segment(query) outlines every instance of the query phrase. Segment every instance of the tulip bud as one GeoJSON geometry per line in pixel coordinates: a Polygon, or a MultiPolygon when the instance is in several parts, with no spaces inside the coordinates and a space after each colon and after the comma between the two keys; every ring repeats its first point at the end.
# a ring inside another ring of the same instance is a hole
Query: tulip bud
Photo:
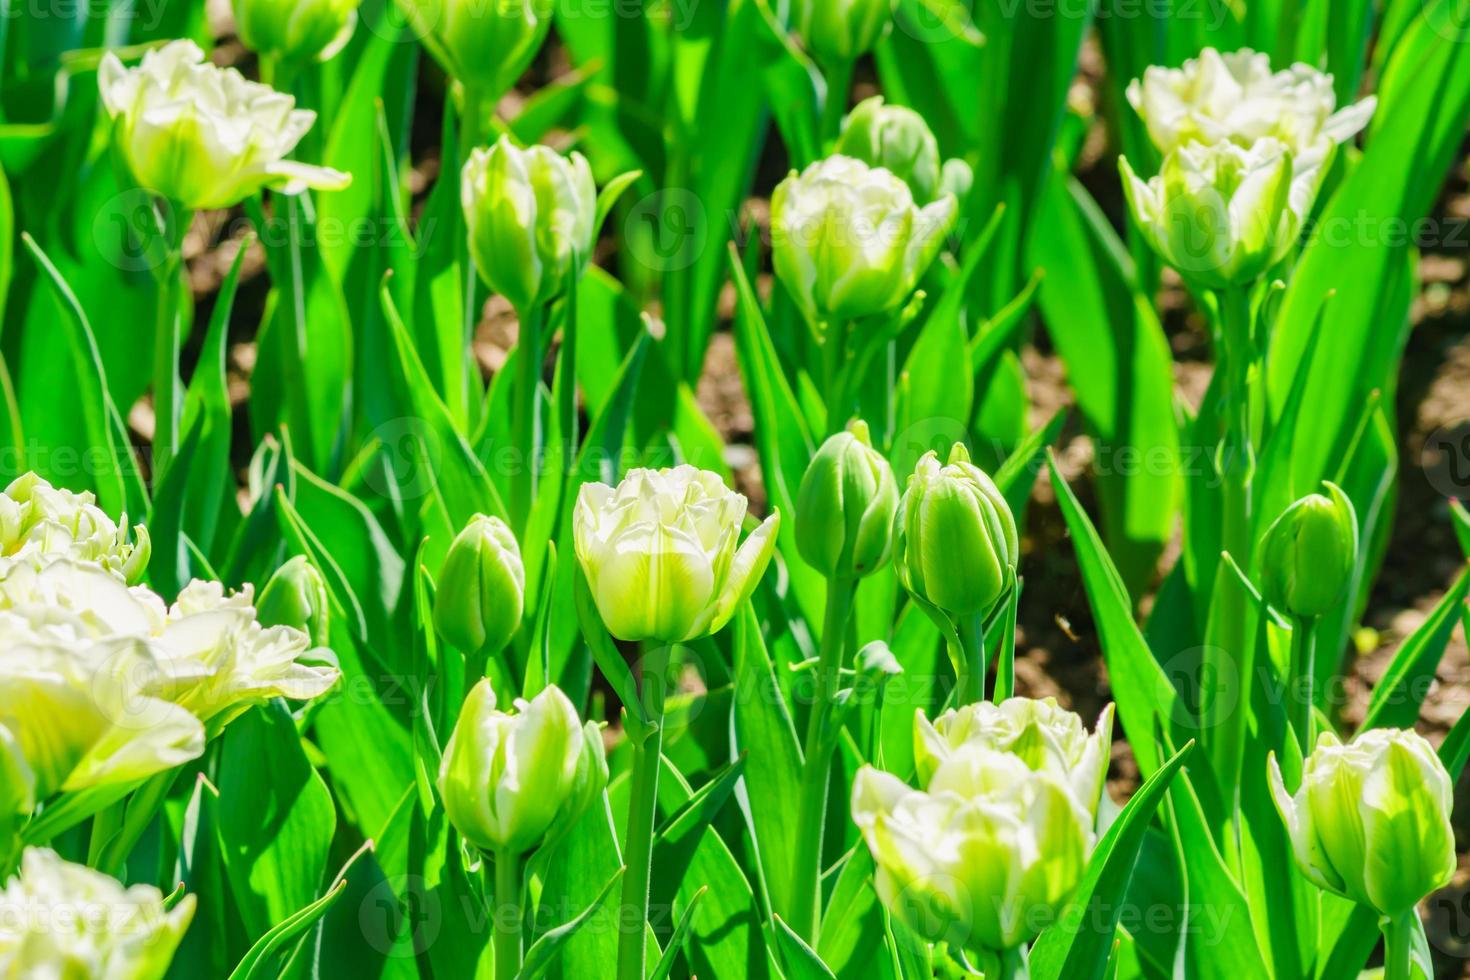
{"type": "Polygon", "coordinates": [[[962,159],[952,158],[945,161],[941,170],[940,195],[950,194],[959,202],[967,199],[972,189],[974,180],[973,168],[962,159]]]}
{"type": "Polygon", "coordinates": [[[889,29],[893,18],[893,0],[800,0],[798,11],[799,29],[804,48],[824,67],[851,63],[870,51],[889,29]]]}
{"type": "Polygon", "coordinates": [[[583,725],[569,699],[556,686],[549,686],[529,702],[517,701],[513,713],[498,711],[493,686],[483,679],[469,693],[443,757],[437,783],[448,819],[467,840],[484,853],[520,856],[539,847],[549,833],[575,819],[606,783],[606,765],[602,754],[601,735],[594,724],[583,725]]]}
{"type": "Polygon", "coordinates": [[[413,0],[408,6],[415,27],[426,40],[426,46],[442,60],[444,69],[464,85],[480,88],[488,99],[497,99],[514,85],[540,50],[550,28],[555,7],[554,0],[413,0]]]}
{"type": "Polygon", "coordinates": [[[1137,177],[1126,158],[1119,158],[1126,196],[1137,225],[1152,248],[1184,277],[1202,288],[1219,289],[1252,284],[1290,252],[1313,205],[1325,171],[1298,165],[1286,145],[1273,138],[1262,138],[1246,148],[1226,142],[1208,145],[1188,144],[1168,153],[1158,175],[1146,182],[1137,177]]]}
{"type": "Polygon", "coordinates": [[[1022,947],[1053,919],[1081,879],[1094,844],[1092,820],[1061,781],[1049,772],[1031,770],[1018,758],[973,743],[962,747],[938,766],[925,791],[916,791],[889,774],[864,765],[854,779],[851,801],[852,816],[876,862],[875,889],[890,911],[923,938],[962,948],[1000,953],[1022,947]]]}
{"type": "Polygon", "coordinates": [[[493,516],[476,515],[454,540],[445,559],[438,582],[433,611],[435,626],[440,635],[464,652],[490,655],[501,651],[519,629],[524,609],[525,573],[518,545],[513,534],[504,522],[493,516]]]}
{"type": "Polygon", "coordinates": [[[326,583],[319,571],[305,556],[296,556],[289,560],[274,573],[261,594],[257,606],[258,620],[265,626],[287,626],[308,634],[313,644],[319,646],[330,646],[330,616],[326,583]]]}
{"type": "Polygon", "coordinates": [[[269,186],[291,195],[309,187],[332,191],[350,185],[352,175],[284,159],[316,121],[315,112],[295,109],[295,99],[264,85],[248,81],[236,70],[214,67],[194,42],[180,39],[145,54],[139,67],[128,70],[113,52],[105,54],[97,75],[103,104],[113,121],[113,141],[140,186],[191,210],[229,208],[269,186]]]}
{"type": "Polygon", "coordinates": [[[774,551],[780,512],[773,513],[741,544],[738,539],[747,508],[747,498],[728,489],[717,474],[685,465],[665,470],[633,469],[616,488],[596,482],[582,485],[573,518],[576,553],[600,615],[610,634],[623,641],[685,642],[716,633],[726,625],[757,585],[774,551]]]}
{"type": "Polygon", "coordinates": [[[920,783],[927,786],[944,761],[968,745],[978,745],[1017,757],[1031,770],[1049,773],[1068,786],[1079,804],[1095,817],[1101,797],[1110,759],[1113,705],[1107,705],[1090,735],[1079,715],[1061,708],[1053,697],[1038,700],[1014,696],[998,704],[979,702],[948,710],[931,723],[920,708],[915,715],[915,762],[920,783]]]}
{"type": "Polygon", "coordinates": [[[908,184],[917,202],[926,204],[943,196],[941,189],[941,164],[937,141],[922,116],[910,108],[885,104],[882,96],[873,96],[858,104],[847,117],[835,148],[835,152],[887,170],[908,184]]]}
{"type": "Polygon", "coordinates": [[[1209,47],[1196,59],[1187,60],[1180,68],[1149,67],[1141,80],[1134,80],[1127,89],[1127,99],[1145,123],[1150,137],[1162,154],[1191,143],[1233,142],[1245,148],[1266,136],[1279,140],[1291,151],[1300,169],[1319,166],[1335,146],[1351,139],[1368,124],[1377,102],[1371,97],[1337,112],[1333,77],[1301,62],[1273,74],[1269,55],[1248,49],[1223,54],[1209,47]]]}
{"type": "Polygon", "coordinates": [[[362,0],[231,0],[239,36],[245,46],[263,56],[286,62],[300,62],[312,59],[329,60],[350,40],[357,21],[357,8],[362,0]]]}
{"type": "Polygon", "coordinates": [[[462,201],[475,266],[488,286],[522,313],[572,288],[580,277],[591,251],[597,192],[587,160],[574,151],[568,158],[545,146],[536,145],[522,150],[503,135],[492,147],[475,149],[462,173],[462,201]]]}
{"type": "Polygon", "coordinates": [[[872,448],[867,424],[855,419],[846,431],[830,436],[814,456],[802,480],[797,498],[796,543],[804,560],[829,579],[858,579],[881,567],[888,560],[893,519],[898,503],[898,490],[891,467],[883,455],[872,448]]]}
{"type": "Polygon", "coordinates": [[[1351,582],[1356,564],[1358,544],[1358,530],[1354,507],[1344,492],[1333,483],[1324,483],[1330,495],[1312,494],[1295,501],[1274,521],[1264,536],[1261,566],[1261,582],[1266,599],[1276,609],[1296,617],[1319,617],[1330,611],[1341,601],[1351,582]]]}
{"type": "Polygon", "coordinates": [[[952,448],[947,465],[941,466],[933,450],[919,460],[902,499],[895,528],[894,561],[901,583],[911,593],[951,615],[962,616],[987,612],[1005,593],[1020,556],[1016,524],[1005,498],[987,475],[971,463],[966,448],[958,442],[952,448]]]}
{"type": "Polygon", "coordinates": [[[162,980],[195,911],[196,897],[187,894],[169,909],[161,891],[150,885],[135,885],[126,889],[111,877],[78,864],[69,863],[47,848],[31,848],[25,852],[19,875],[0,889],[0,964],[6,976],[87,980],[162,980]]]}
{"type": "Polygon", "coordinates": [[[1320,887],[1394,917],[1411,909],[1425,896],[1448,883],[1457,867],[1451,819],[1452,783],[1444,765],[1428,742],[1412,730],[1371,729],[1344,745],[1329,731],[1320,736],[1315,750],[1304,760],[1302,782],[1294,797],[1288,793],[1273,754],[1268,769],[1273,795],[1290,836],[1297,863],[1305,875],[1320,887]]]}
{"type": "Polygon", "coordinates": [[[822,160],[783,180],[772,196],[773,263],[779,279],[809,319],[815,321],[846,320],[892,311],[906,301],[944,243],[957,211],[955,198],[945,197],[919,208],[908,185],[888,171],[839,154],[822,160]]]}

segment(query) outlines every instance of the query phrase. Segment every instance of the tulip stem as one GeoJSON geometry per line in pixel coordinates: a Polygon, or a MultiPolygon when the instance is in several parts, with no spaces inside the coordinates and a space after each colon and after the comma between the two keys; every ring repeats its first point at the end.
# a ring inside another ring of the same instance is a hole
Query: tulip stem
{"type": "Polygon", "coordinates": [[[521,970],[523,953],[523,921],[521,863],[518,855],[506,851],[496,852],[493,859],[494,891],[493,923],[495,956],[494,973],[496,980],[513,980],[521,970]]]}
{"type": "Polygon", "coordinates": [[[641,695],[647,728],[642,738],[634,735],[629,807],[624,856],[626,871],[622,881],[617,970],[617,980],[642,980],[645,974],[653,835],[655,828],[665,694],[665,678],[670,652],[667,647],[651,644],[645,648],[642,660],[641,695]]]}
{"type": "Polygon", "coordinates": [[[957,671],[956,706],[978,703],[985,699],[985,685],[987,670],[983,614],[976,613],[960,620],[956,625],[956,634],[959,639],[959,648],[953,654],[957,671]]]}
{"type": "Polygon", "coordinates": [[[192,215],[173,201],[161,200],[159,204],[161,220],[160,226],[166,249],[164,259],[157,273],[157,298],[154,369],[154,399],[155,429],[153,441],[153,478],[156,486],[178,446],[179,430],[179,350],[181,344],[179,309],[181,297],[182,242],[192,215]]]}
{"type": "Polygon", "coordinates": [[[1384,980],[1411,980],[1411,968],[1413,941],[1416,911],[1412,908],[1396,917],[1384,916],[1380,923],[1384,939],[1385,957],[1384,980]]]}
{"type": "Polygon", "coordinates": [[[834,434],[843,430],[846,424],[850,401],[847,395],[844,374],[847,358],[848,322],[838,319],[825,322],[822,343],[824,376],[823,380],[828,434],[834,434]]]}
{"type": "Polygon", "coordinates": [[[519,311],[520,331],[516,349],[516,408],[513,420],[514,447],[522,456],[522,470],[512,482],[510,503],[513,526],[518,534],[524,534],[535,498],[540,456],[541,430],[539,404],[542,362],[542,333],[545,308],[534,303],[528,310],[519,311]]]}
{"type": "Polygon", "coordinates": [[[1303,759],[1310,753],[1313,740],[1313,694],[1315,662],[1315,617],[1300,616],[1293,619],[1291,646],[1291,669],[1292,687],[1288,694],[1288,702],[1291,709],[1291,721],[1303,759]]]}
{"type": "Polygon", "coordinates": [[[854,62],[846,60],[840,60],[824,70],[824,77],[827,84],[826,98],[823,105],[821,137],[824,143],[828,141],[835,141],[840,134],[842,120],[846,112],[854,68],[854,62]]]}
{"type": "MultiPolygon", "coordinates": [[[[470,249],[467,226],[460,208],[456,207],[455,211],[461,224],[458,244],[463,307],[463,352],[467,352],[474,339],[480,308],[478,300],[479,277],[470,249]]],[[[482,137],[482,123],[485,95],[482,87],[465,83],[462,92],[457,169],[448,177],[457,182],[463,170],[482,137]]],[[[447,400],[451,408],[466,405],[467,395],[468,373],[461,369],[458,379],[451,379],[447,369],[445,375],[446,384],[455,384],[460,392],[450,392],[447,400]]]]}
{"type": "Polygon", "coordinates": [[[828,731],[843,665],[848,623],[853,605],[854,585],[852,581],[833,578],[828,581],[824,623],[816,672],[814,697],[809,716],[799,794],[796,826],[797,840],[790,897],[789,924],[807,942],[814,945],[819,934],[823,838],[826,819],[831,758],[835,745],[834,733],[828,731]]]}

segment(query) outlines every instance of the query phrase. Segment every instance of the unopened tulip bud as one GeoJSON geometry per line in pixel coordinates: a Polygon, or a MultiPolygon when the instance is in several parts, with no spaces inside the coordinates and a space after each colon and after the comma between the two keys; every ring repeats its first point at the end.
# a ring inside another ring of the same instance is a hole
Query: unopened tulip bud
{"type": "Polygon", "coordinates": [[[590,803],[607,779],[600,734],[594,725],[583,725],[568,697],[552,685],[529,701],[518,701],[513,712],[498,711],[493,686],[483,679],[470,691],[443,757],[437,784],[449,819],[469,843],[488,854],[519,856],[536,849],[556,827],[563,826],[590,803]]]}
{"type": "Polygon", "coordinates": [[[18,877],[0,887],[0,966],[7,977],[62,978],[74,980],[162,980],[196,909],[196,897],[188,894],[170,908],[160,889],[143,883],[126,888],[107,875],[66,861],[48,848],[31,848],[25,852],[18,877]]]}
{"type": "Polygon", "coordinates": [[[1428,742],[1412,730],[1371,729],[1343,745],[1330,731],[1321,734],[1316,749],[1304,760],[1302,782],[1295,795],[1288,794],[1274,755],[1268,765],[1272,792],[1290,836],[1297,863],[1308,878],[1323,889],[1368,906],[1393,919],[1413,908],[1421,899],[1449,882],[1456,868],[1454,836],[1450,821],[1453,788],[1446,768],[1428,742]]]}
{"type": "Polygon", "coordinates": [[[941,465],[933,450],[920,459],[903,496],[895,527],[894,560],[901,584],[912,594],[956,617],[987,612],[1005,593],[1019,560],[1017,525],[1005,499],[988,475],[970,462],[969,454],[961,442],[953,445],[947,465],[941,465]]]}
{"type": "Polygon", "coordinates": [[[919,208],[908,185],[891,173],[848,156],[836,155],[816,162],[781,182],[772,196],[773,265],[781,282],[809,319],[816,321],[845,320],[893,311],[906,302],[943,244],[958,211],[955,198],[947,196],[919,208]]]}
{"type": "Polygon", "coordinates": [[[759,582],[774,552],[780,512],[775,512],[741,543],[739,537],[747,506],[747,498],[728,489],[717,474],[685,465],[665,470],[633,469],[616,488],[596,482],[582,485],[573,518],[576,553],[601,618],[609,633],[622,641],[686,642],[716,633],[725,626],[759,582]]]}
{"type": "Polygon", "coordinates": [[[314,59],[327,60],[337,53],[350,39],[357,20],[357,8],[362,0],[231,0],[239,36],[245,46],[263,56],[286,62],[303,62],[314,59]]]}
{"type": "Polygon", "coordinates": [[[799,0],[798,21],[804,46],[824,68],[851,63],[871,50],[890,28],[893,17],[894,0],[799,0]]]}
{"type": "Polygon", "coordinates": [[[910,108],[886,104],[881,96],[873,96],[858,104],[847,117],[834,151],[862,161],[873,167],[883,167],[909,185],[917,202],[926,204],[942,196],[940,155],[936,139],[922,116],[910,108]]]}
{"type": "Polygon", "coordinates": [[[330,646],[330,616],[326,583],[319,571],[305,556],[296,556],[289,560],[274,573],[262,592],[257,605],[257,613],[260,623],[265,626],[288,626],[307,634],[315,646],[330,646]]]}
{"type": "Polygon", "coordinates": [[[1267,601],[1278,610],[1299,617],[1320,617],[1341,603],[1353,576],[1357,560],[1358,532],[1355,510],[1347,495],[1335,484],[1325,483],[1328,495],[1312,494],[1295,501],[1273,523],[1264,536],[1261,569],[1262,586],[1267,601]]]}
{"type": "Polygon", "coordinates": [[[313,188],[336,191],[350,184],[352,175],[285,159],[317,119],[313,111],[295,109],[295,99],[264,85],[248,81],[233,68],[219,68],[207,62],[203,51],[190,40],[178,40],[145,54],[139,67],[127,69],[112,51],[104,56],[97,75],[103,104],[113,121],[113,142],[141,187],[191,210],[228,208],[268,187],[290,194],[313,188]]]}
{"type": "Polygon", "coordinates": [[[804,561],[830,579],[852,580],[865,576],[883,565],[889,557],[893,520],[899,497],[896,481],[888,461],[872,447],[867,424],[857,419],[844,431],[831,436],[816,453],[806,471],[797,496],[796,543],[804,561]]]}
{"type": "Polygon", "coordinates": [[[477,515],[457,536],[449,549],[438,582],[433,611],[435,627],[444,638],[464,652],[489,655],[501,651],[519,628],[524,612],[525,573],[518,545],[513,534],[504,522],[493,516],[477,515]]]}
{"type": "Polygon", "coordinates": [[[409,5],[415,28],[428,39],[428,48],[443,60],[445,69],[464,85],[479,88],[489,98],[497,98],[515,84],[539,51],[549,31],[555,7],[554,0],[413,0],[409,5]]]}
{"type": "Polygon", "coordinates": [[[462,201],[474,263],[485,283],[523,313],[574,288],[591,252],[597,193],[588,162],[577,152],[566,157],[543,145],[520,149],[505,135],[491,147],[476,149],[462,171],[462,201]]]}

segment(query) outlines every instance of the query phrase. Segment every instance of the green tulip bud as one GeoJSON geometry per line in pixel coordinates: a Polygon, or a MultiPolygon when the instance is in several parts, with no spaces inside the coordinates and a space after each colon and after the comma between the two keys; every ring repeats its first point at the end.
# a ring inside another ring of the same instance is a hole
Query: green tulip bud
{"type": "Polygon", "coordinates": [[[967,199],[973,187],[974,177],[973,168],[965,161],[956,157],[945,161],[941,170],[940,193],[954,196],[957,201],[963,201],[967,199]]]}
{"type": "Polygon", "coordinates": [[[438,786],[448,818],[465,839],[485,853],[518,856],[532,851],[582,813],[606,783],[607,773],[600,732],[594,724],[582,724],[572,703],[556,686],[549,686],[530,701],[517,701],[513,713],[498,711],[492,683],[481,679],[467,697],[441,763],[438,786]]]}
{"type": "Polygon", "coordinates": [[[1330,495],[1312,494],[1295,501],[1272,524],[1264,536],[1261,569],[1261,582],[1266,599],[1276,609],[1297,617],[1319,617],[1332,610],[1343,598],[1352,580],[1357,558],[1358,532],[1355,510],[1347,495],[1334,484],[1324,483],[1330,495]]]}
{"type": "Polygon", "coordinates": [[[1054,698],[1036,699],[1013,697],[998,704],[979,702],[946,711],[931,723],[920,708],[915,715],[915,761],[920,783],[927,786],[944,761],[967,745],[979,745],[1018,757],[1031,770],[1049,772],[1069,787],[1078,803],[1095,817],[1109,767],[1114,707],[1110,704],[1104,710],[1090,735],[1079,715],[1061,708],[1054,698]]]}
{"type": "Polygon", "coordinates": [[[257,603],[257,617],[263,626],[288,626],[307,634],[315,646],[330,646],[330,616],[326,583],[319,571],[305,556],[296,556],[289,560],[274,573],[263,590],[257,603]]]}
{"type": "Polygon", "coordinates": [[[686,642],[716,633],[725,626],[756,587],[774,552],[780,514],[775,512],[740,544],[739,537],[747,506],[747,498],[728,489],[718,474],[685,465],[663,470],[633,469],[616,488],[600,483],[583,484],[572,520],[576,552],[601,619],[612,636],[624,641],[686,642]]]}
{"type": "Polygon", "coordinates": [[[1093,821],[1062,780],[1051,772],[1032,770],[1018,757],[969,743],[942,761],[922,792],[889,774],[864,765],[854,779],[851,801],[852,816],[876,862],[875,889],[891,912],[924,938],[962,948],[1000,953],[1022,947],[1053,919],[1081,879],[1094,844],[1093,821]]]}
{"type": "Polygon", "coordinates": [[[882,96],[873,96],[858,104],[847,117],[834,151],[862,161],[873,167],[884,167],[909,185],[917,202],[926,204],[943,196],[941,188],[941,163],[937,141],[922,116],[910,108],[885,104],[882,96]]]}
{"type": "Polygon", "coordinates": [[[894,0],[801,0],[796,15],[803,47],[824,67],[848,64],[870,51],[889,29],[893,19],[894,0]]]}
{"type": "Polygon", "coordinates": [[[1228,142],[1205,145],[1192,142],[1171,151],[1162,162],[1160,174],[1146,182],[1137,177],[1126,158],[1119,158],[1126,196],[1137,225],[1153,249],[1185,278],[1203,288],[1221,289],[1252,284],[1287,255],[1296,242],[1318,192],[1325,170],[1298,164],[1285,144],[1268,136],[1246,147],[1228,142]]]}
{"type": "Polygon", "coordinates": [[[415,29],[425,38],[426,46],[441,62],[446,71],[463,84],[481,89],[489,99],[497,99],[514,85],[540,50],[551,26],[555,5],[554,0],[413,0],[408,5],[415,29]]]}
{"type": "Polygon", "coordinates": [[[1020,557],[1016,524],[1005,498],[987,475],[971,463],[966,448],[958,442],[952,448],[947,465],[941,466],[933,450],[919,460],[902,499],[895,529],[895,564],[901,584],[912,594],[951,615],[962,616],[987,612],[1005,593],[1020,557]]]}
{"type": "Polygon", "coordinates": [[[809,319],[815,321],[846,320],[891,311],[904,304],[942,246],[956,216],[957,202],[948,196],[919,208],[908,185],[890,172],[838,154],[819,161],[783,180],[772,196],[773,265],[781,282],[809,319]]]}
{"type": "Polygon", "coordinates": [[[326,61],[340,51],[350,39],[357,21],[357,8],[362,0],[231,0],[239,36],[245,46],[263,56],[286,62],[303,62],[313,59],[326,61]]]}
{"type": "Polygon", "coordinates": [[[463,652],[488,655],[501,651],[518,630],[524,613],[525,574],[518,544],[508,526],[497,517],[476,515],[450,545],[437,585],[433,613],[436,630],[447,640],[463,652]]]}
{"type": "Polygon", "coordinates": [[[864,577],[883,565],[889,557],[892,525],[899,498],[896,481],[888,461],[872,447],[867,424],[855,419],[845,431],[829,437],[816,454],[803,477],[797,498],[796,544],[804,560],[827,578],[850,580],[864,577]]]}
{"type": "Polygon", "coordinates": [[[1320,736],[1315,750],[1305,759],[1301,784],[1294,796],[1287,792],[1274,754],[1269,761],[1269,775],[1274,799],[1289,833],[1297,863],[1305,875],[1318,886],[1394,918],[1411,909],[1425,896],[1448,883],[1457,867],[1451,822],[1452,784],[1446,768],[1428,742],[1412,730],[1371,729],[1344,745],[1329,731],[1320,736]]]}
{"type": "Polygon", "coordinates": [[[126,888],[105,874],[66,861],[47,848],[33,848],[25,851],[19,875],[0,889],[0,966],[7,977],[62,977],[80,980],[162,980],[196,909],[196,896],[186,895],[169,909],[162,891],[145,883],[126,888]]]}
{"type": "Polygon", "coordinates": [[[546,146],[517,147],[504,135],[491,147],[474,150],[462,173],[462,201],[474,263],[485,283],[523,313],[572,289],[580,277],[591,252],[597,193],[588,162],[575,151],[567,158],[546,146]]]}
{"type": "Polygon", "coordinates": [[[352,175],[285,159],[317,119],[313,111],[296,109],[294,99],[265,85],[249,81],[233,68],[218,68],[207,61],[203,51],[190,40],[176,40],[145,54],[139,67],[128,69],[112,51],[104,56],[97,73],[102,102],[112,121],[113,141],[139,186],[191,210],[228,208],[268,187],[290,195],[311,188],[336,191],[350,185],[352,175]]]}

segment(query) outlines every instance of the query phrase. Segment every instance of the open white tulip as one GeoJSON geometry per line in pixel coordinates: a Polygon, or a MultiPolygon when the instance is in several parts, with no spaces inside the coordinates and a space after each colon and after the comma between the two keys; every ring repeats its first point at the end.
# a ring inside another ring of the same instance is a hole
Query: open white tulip
{"type": "Polygon", "coordinates": [[[1167,154],[1159,174],[1146,182],[1139,178],[1126,158],[1120,158],[1125,193],[1136,222],[1150,245],[1184,277],[1206,288],[1218,289],[1251,284],[1287,255],[1296,242],[1320,188],[1322,170],[1301,168],[1285,143],[1268,136],[1246,147],[1230,142],[1183,145],[1167,154]]]}
{"type": "Polygon", "coordinates": [[[44,980],[154,980],[164,977],[195,910],[195,896],[185,896],[169,910],[159,889],[145,884],[126,888],[105,874],[66,861],[49,849],[33,848],[25,852],[19,876],[0,889],[0,976],[44,980]]]}
{"type": "Polygon", "coordinates": [[[957,213],[956,199],[947,194],[920,209],[908,185],[889,171],[837,154],[812,164],[799,174],[794,172],[775,189],[771,205],[774,268],[783,285],[812,321],[847,320],[894,310],[906,301],[940,249],[957,213]]]}
{"type": "Polygon", "coordinates": [[[151,550],[146,528],[139,524],[128,534],[125,518],[117,523],[96,505],[95,496],[91,492],[76,493],[54,486],[34,473],[27,473],[13,481],[0,495],[0,558],[43,564],[59,558],[96,563],[123,580],[136,581],[146,569],[151,550]]]}
{"type": "Polygon", "coordinates": [[[866,765],[857,772],[852,789],[852,815],[876,863],[875,887],[889,910],[923,938],[1000,954],[1023,945],[1049,923],[1080,880],[1094,844],[1091,819],[1066,784],[1050,772],[1032,770],[1016,756],[968,743],[940,763],[924,791],[914,790],[896,777],[866,765]]]}
{"type": "Polygon", "coordinates": [[[576,551],[603,622],[612,635],[624,641],[657,640],[665,643],[684,642],[720,631],[754,589],[774,552],[780,512],[773,513],[741,545],[738,540],[747,507],[747,498],[728,489],[717,474],[683,465],[667,470],[634,469],[616,488],[598,482],[582,485],[573,519],[576,551]]]}
{"type": "Polygon", "coordinates": [[[1343,745],[1330,731],[1320,735],[1316,748],[1304,762],[1302,782],[1294,796],[1288,793],[1274,755],[1269,762],[1269,774],[1273,795],[1288,830],[1299,867],[1319,887],[1371,907],[1391,919],[1413,908],[1422,898],[1449,882],[1457,866],[1451,818],[1452,788],[1448,772],[1429,743],[1414,731],[1372,728],[1343,745]]]}
{"type": "Polygon", "coordinates": [[[928,785],[943,762],[966,746],[977,745],[1015,756],[1033,770],[1048,772],[1069,786],[1075,798],[1089,813],[1096,814],[1109,765],[1114,707],[1110,703],[1103,711],[1091,735],[1078,715],[1060,707],[1054,698],[1036,699],[1013,697],[998,704],[980,702],[948,710],[931,723],[919,709],[915,715],[915,756],[920,784],[928,785]]]}
{"type": "Polygon", "coordinates": [[[1367,125],[1377,105],[1374,96],[1338,111],[1332,76],[1300,62],[1280,72],[1272,72],[1268,54],[1246,49],[1224,54],[1210,47],[1179,68],[1149,67],[1141,80],[1134,80],[1127,89],[1127,97],[1146,125],[1153,143],[1165,154],[1192,143],[1231,142],[1246,148],[1262,138],[1277,139],[1291,152],[1299,169],[1309,169],[1321,164],[1334,147],[1351,139],[1367,125]]]}
{"type": "Polygon", "coordinates": [[[145,54],[139,67],[129,69],[110,51],[104,58],[97,74],[103,103],[113,122],[113,140],[139,185],[190,210],[230,207],[268,187],[290,194],[310,188],[334,190],[348,186],[351,175],[285,159],[317,119],[314,112],[296,109],[294,99],[265,85],[249,81],[236,70],[219,68],[207,62],[203,51],[190,40],[178,40],[145,54]]]}

